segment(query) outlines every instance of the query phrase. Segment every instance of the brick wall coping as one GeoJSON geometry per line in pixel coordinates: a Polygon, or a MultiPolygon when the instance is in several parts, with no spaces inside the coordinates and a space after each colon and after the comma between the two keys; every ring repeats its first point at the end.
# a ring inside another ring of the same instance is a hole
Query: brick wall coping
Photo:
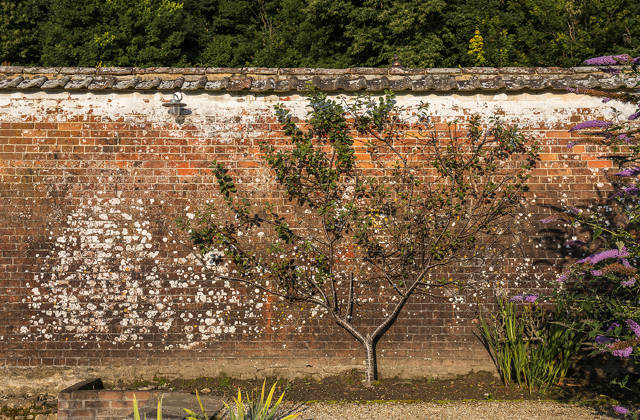
{"type": "Polygon", "coordinates": [[[595,67],[578,67],[570,68],[548,67],[527,68],[519,67],[491,68],[405,68],[401,67],[381,68],[320,69],[306,68],[180,68],[158,67],[148,68],[114,67],[91,68],[83,67],[56,67],[52,68],[8,66],[0,66],[0,90],[32,91],[36,90],[93,91],[191,91],[271,93],[305,91],[309,81],[323,91],[380,92],[388,88],[396,91],[439,92],[509,91],[564,91],[568,88],[601,89],[605,90],[632,89],[638,78],[604,72],[595,67]]]}
{"type": "Polygon", "coordinates": [[[62,390],[59,394],[63,396],[63,399],[67,398],[67,396],[77,391],[96,390],[100,390],[105,388],[100,378],[92,378],[84,381],[79,382],[69,387],[62,390]]]}

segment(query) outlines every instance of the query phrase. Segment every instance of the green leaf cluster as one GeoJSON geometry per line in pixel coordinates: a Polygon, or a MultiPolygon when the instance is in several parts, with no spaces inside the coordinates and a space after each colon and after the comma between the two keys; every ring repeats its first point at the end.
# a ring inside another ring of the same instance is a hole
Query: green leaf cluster
{"type": "Polygon", "coordinates": [[[240,389],[238,389],[238,396],[234,401],[235,405],[231,406],[225,403],[229,416],[229,420],[291,420],[301,415],[299,413],[284,415],[279,415],[280,407],[285,394],[284,391],[274,403],[273,400],[276,383],[273,384],[268,394],[265,399],[265,389],[266,379],[263,384],[259,400],[249,394],[245,394],[244,400],[240,389]]]}
{"type": "Polygon", "coordinates": [[[620,53],[640,54],[640,3],[633,0],[506,0],[210,0],[87,0],[80,2],[69,0],[0,0],[0,62],[18,65],[73,66],[202,66],[241,67],[245,66],[342,68],[362,66],[388,67],[396,54],[407,67],[504,66],[574,66],[589,56],[620,53]]]}
{"type": "Polygon", "coordinates": [[[536,390],[543,391],[558,384],[567,374],[575,357],[579,352],[581,343],[577,332],[558,323],[555,319],[562,317],[560,305],[555,313],[547,311],[536,303],[528,304],[526,303],[519,307],[503,298],[498,300],[498,310],[487,319],[482,317],[479,337],[487,349],[502,379],[505,384],[515,383],[531,391],[536,390]]]}

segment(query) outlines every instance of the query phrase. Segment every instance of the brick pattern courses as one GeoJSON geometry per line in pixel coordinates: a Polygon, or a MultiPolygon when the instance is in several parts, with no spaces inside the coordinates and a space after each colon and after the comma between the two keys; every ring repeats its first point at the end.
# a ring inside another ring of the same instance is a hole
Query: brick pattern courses
{"type": "Polygon", "coordinates": [[[99,389],[79,389],[75,390],[63,390],[58,396],[58,407],[57,416],[58,420],[94,420],[98,419],[105,420],[128,418],[133,412],[134,396],[141,411],[147,404],[150,400],[157,400],[161,392],[156,391],[118,391],[99,389]]]}
{"type": "MultiPolygon", "coordinates": [[[[0,319],[0,367],[65,367],[152,364],[162,366],[180,361],[202,363],[206,360],[247,360],[276,359],[282,362],[327,359],[361,361],[363,351],[355,341],[314,308],[285,304],[240,286],[212,281],[200,272],[183,233],[176,228],[177,217],[191,217],[205,201],[215,196],[216,186],[208,168],[214,159],[229,167],[248,197],[261,199],[278,196],[259,155],[259,141],[284,142],[284,135],[273,116],[273,105],[281,100],[303,118],[304,96],[189,92],[183,99],[190,112],[180,124],[161,105],[171,97],[164,91],[108,93],[27,90],[0,93],[0,319]]],[[[470,94],[457,96],[408,92],[398,96],[399,103],[410,108],[427,99],[440,124],[478,112],[485,116],[500,115],[507,123],[515,123],[542,142],[542,161],[530,180],[531,205],[517,224],[539,229],[538,219],[549,215],[548,205],[585,203],[598,197],[606,185],[602,169],[612,167],[611,161],[600,159],[602,148],[588,145],[566,146],[582,138],[566,130],[578,121],[607,116],[609,106],[586,96],[563,92],[470,94]]],[[[537,236],[520,237],[525,250],[495,266],[490,264],[445,275],[474,277],[476,286],[464,291],[447,290],[414,299],[380,345],[381,366],[387,361],[465,361],[471,366],[488,365],[488,358],[473,335],[478,320],[478,304],[493,302],[497,293],[544,289],[568,257],[537,236]]],[[[380,316],[386,300],[377,297],[366,310],[363,325],[380,316]]],[[[369,164],[364,144],[358,152],[361,165],[369,164]]]]}

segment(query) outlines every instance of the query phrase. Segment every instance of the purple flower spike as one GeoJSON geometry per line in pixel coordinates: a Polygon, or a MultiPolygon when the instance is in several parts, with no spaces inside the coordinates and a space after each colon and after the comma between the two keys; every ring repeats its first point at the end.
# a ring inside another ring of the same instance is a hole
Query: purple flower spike
{"type": "Polygon", "coordinates": [[[633,347],[630,346],[625,348],[611,351],[611,354],[617,357],[628,358],[631,354],[633,351],[633,347]]]}
{"type": "Polygon", "coordinates": [[[630,410],[622,406],[613,406],[613,409],[615,413],[619,414],[626,415],[630,413],[630,410]]]}
{"type": "Polygon", "coordinates": [[[555,217],[551,216],[552,217],[548,217],[541,220],[540,221],[541,224],[548,224],[554,221],[555,219],[555,217]]]}
{"type": "Polygon", "coordinates": [[[570,149],[572,149],[576,144],[575,142],[571,141],[567,144],[567,148],[570,149]]]}
{"type": "Polygon", "coordinates": [[[575,215],[578,215],[582,213],[584,211],[581,209],[579,209],[575,207],[572,207],[570,210],[571,213],[575,215]]]}
{"type": "Polygon", "coordinates": [[[613,339],[609,337],[603,336],[598,335],[597,337],[596,335],[595,342],[598,344],[608,344],[612,342],[613,340],[613,339]]]}
{"type": "Polygon", "coordinates": [[[591,273],[592,276],[597,277],[601,276],[603,275],[603,271],[601,270],[592,270],[591,273]]]}
{"type": "Polygon", "coordinates": [[[613,322],[608,328],[606,331],[607,332],[611,331],[620,326],[620,324],[616,322],[613,322]]]}
{"type": "Polygon", "coordinates": [[[626,258],[621,259],[620,261],[625,268],[629,268],[633,267],[631,265],[626,258]]]}
{"type": "Polygon", "coordinates": [[[535,294],[527,294],[524,298],[524,302],[529,303],[534,303],[538,299],[539,295],[535,294]]]}
{"type": "Polygon", "coordinates": [[[625,193],[628,195],[638,195],[639,192],[640,194],[640,189],[638,188],[634,185],[631,186],[623,188],[624,193],[625,193]]]}
{"type": "Polygon", "coordinates": [[[624,258],[629,256],[629,253],[625,246],[620,250],[616,249],[612,249],[600,252],[600,253],[592,255],[588,257],[581,260],[577,261],[577,263],[588,263],[594,265],[604,260],[614,258],[624,258]]]}
{"type": "Polygon", "coordinates": [[[640,338],[640,325],[633,320],[631,319],[627,319],[626,322],[628,326],[634,333],[637,338],[640,338]]]}
{"type": "Polygon", "coordinates": [[[632,287],[636,282],[636,281],[635,277],[633,277],[628,280],[620,282],[623,287],[632,287]]]}
{"type": "Polygon", "coordinates": [[[640,63],[640,57],[636,57],[632,59],[632,62],[635,63],[640,63]]]}
{"type": "Polygon", "coordinates": [[[612,98],[606,97],[604,98],[603,98],[602,102],[605,103],[607,103],[612,100],[612,98]]]}
{"type": "Polygon", "coordinates": [[[573,131],[584,129],[593,128],[604,128],[608,127],[612,125],[612,123],[608,121],[598,120],[589,120],[580,123],[574,126],[569,129],[570,132],[573,131]]]}
{"type": "Polygon", "coordinates": [[[509,302],[523,302],[524,296],[525,295],[515,295],[509,299],[509,302]]]}
{"type": "Polygon", "coordinates": [[[564,273],[557,278],[557,282],[561,282],[561,283],[565,282],[568,278],[568,274],[564,273]]]}
{"type": "Polygon", "coordinates": [[[640,118],[640,111],[638,111],[633,114],[629,115],[628,119],[629,121],[636,120],[639,116],[640,118]]]}
{"type": "Polygon", "coordinates": [[[588,66],[606,66],[624,64],[631,62],[632,58],[627,54],[622,54],[620,55],[613,55],[596,57],[585,60],[582,64],[588,66]]]}
{"type": "Polygon", "coordinates": [[[613,175],[615,176],[626,177],[635,176],[639,174],[640,174],[640,167],[636,167],[632,168],[627,168],[613,175]]]}

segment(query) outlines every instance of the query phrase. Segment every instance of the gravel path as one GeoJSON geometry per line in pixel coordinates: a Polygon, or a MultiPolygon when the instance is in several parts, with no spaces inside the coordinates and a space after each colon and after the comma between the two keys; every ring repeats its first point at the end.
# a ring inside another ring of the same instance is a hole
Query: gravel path
{"type": "Polygon", "coordinates": [[[548,401],[518,401],[480,402],[467,402],[435,403],[371,403],[363,404],[341,403],[317,403],[309,404],[300,418],[307,420],[387,420],[396,419],[407,420],[430,419],[444,420],[449,419],[482,419],[509,420],[518,419],[534,420],[538,419],[543,420],[551,419],[555,420],[612,419],[612,413],[603,413],[591,408],[548,401]]]}

